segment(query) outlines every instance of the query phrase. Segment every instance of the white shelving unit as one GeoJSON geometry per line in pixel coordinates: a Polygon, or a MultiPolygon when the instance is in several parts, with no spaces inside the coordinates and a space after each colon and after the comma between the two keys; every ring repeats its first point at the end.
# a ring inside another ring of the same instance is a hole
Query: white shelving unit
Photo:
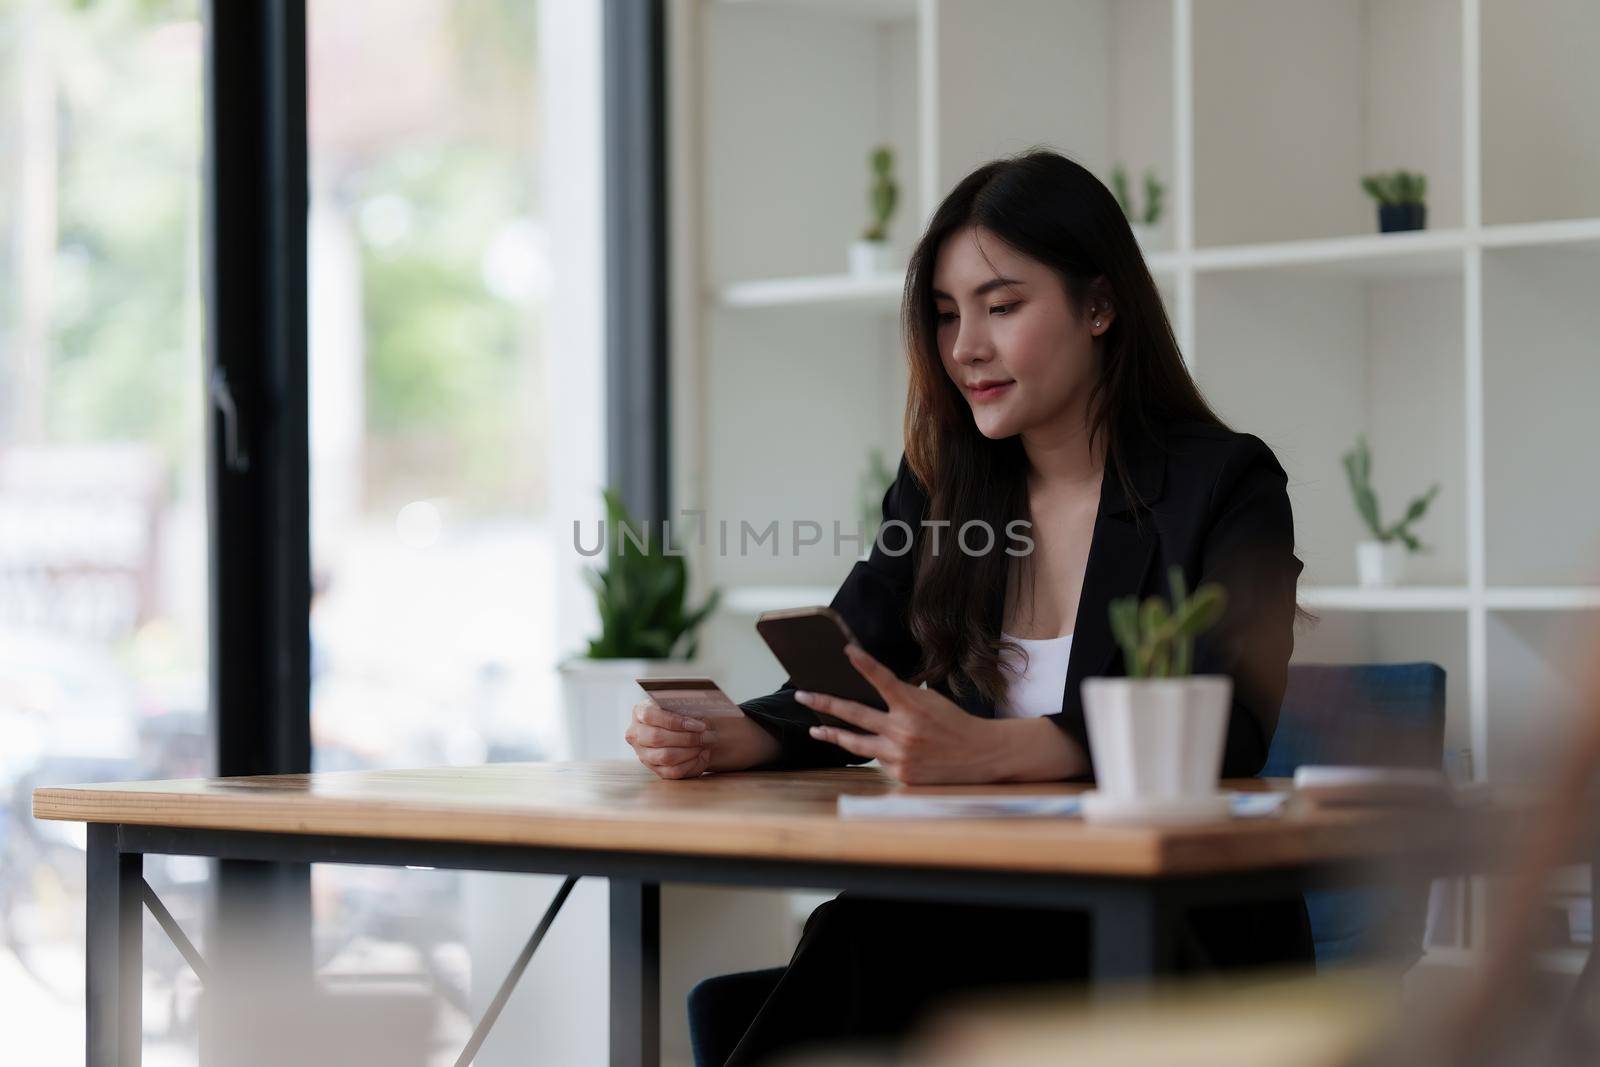
{"type": "Polygon", "coordinates": [[[863,277],[840,274],[802,277],[759,279],[733,283],[722,288],[716,298],[722,308],[766,308],[801,305],[813,308],[832,308],[846,306],[866,306],[874,309],[897,308],[903,292],[904,277],[900,274],[863,277]]]}
{"type": "MultiPolygon", "coordinates": [[[[898,456],[905,374],[898,327],[902,275],[857,279],[843,273],[846,246],[866,220],[867,152],[879,142],[894,146],[903,205],[890,230],[899,262],[943,193],[978,162],[1040,143],[1059,149],[1103,175],[1120,159],[1134,175],[1151,165],[1168,184],[1170,210],[1149,260],[1194,373],[1225,419],[1268,440],[1289,472],[1304,574],[1301,601],[1322,619],[1296,639],[1300,659],[1437,660],[1449,670],[1448,745],[1470,751],[1480,777],[1511,778],[1525,770],[1511,742],[1567,684],[1534,638],[1600,606],[1600,495],[1589,492],[1595,451],[1588,413],[1600,386],[1600,97],[1581,43],[1600,33],[1600,8],[1576,0],[697,0],[675,10],[675,216],[674,376],[680,499],[729,522],[856,521],[858,476],[870,447],[898,456]],[[1373,446],[1379,496],[1390,513],[1433,480],[1444,487],[1419,531],[1433,551],[1412,559],[1413,586],[1378,591],[1354,586],[1354,543],[1362,536],[1338,459],[1362,432],[1373,446]],[[1381,235],[1357,177],[1398,166],[1429,175],[1429,230],[1381,235]]],[[[722,555],[711,542],[691,561],[697,586],[727,590],[707,645],[724,651],[732,687],[758,693],[780,677],[748,623],[762,609],[828,601],[856,557],[851,543],[835,554],[812,547],[722,555]]]]}
{"type": "MultiPolygon", "coordinates": [[[[1600,8],[1584,0],[691,0],[674,10],[674,403],[679,500],[728,522],[856,521],[858,476],[870,447],[898,456],[906,375],[898,328],[902,274],[860,279],[843,274],[846,246],[866,220],[867,152],[881,142],[895,147],[903,206],[890,231],[899,262],[947,189],[979,162],[1041,143],[1105,175],[1118,160],[1136,175],[1149,165],[1168,183],[1170,210],[1148,259],[1193,372],[1226,420],[1267,440],[1289,473],[1304,575],[1299,598],[1320,620],[1297,636],[1296,659],[1341,662],[1431,660],[1447,669],[1447,746],[1470,752],[1477,777],[1509,781],[1533,772],[1563,729],[1574,614],[1600,612],[1600,511],[1591,410],[1600,396],[1600,100],[1586,44],[1600,34],[1600,8]],[[1354,545],[1362,536],[1338,459],[1361,432],[1370,440],[1386,515],[1435,480],[1443,487],[1419,532],[1432,551],[1412,559],[1410,586],[1371,590],[1354,585],[1354,545]],[[1399,166],[1429,175],[1428,230],[1380,235],[1358,176],[1399,166]]],[[[725,600],[704,638],[737,696],[770,690],[783,676],[749,625],[761,610],[827,602],[856,559],[856,548],[721,554],[713,539],[690,560],[697,588],[724,587],[725,600]]]]}

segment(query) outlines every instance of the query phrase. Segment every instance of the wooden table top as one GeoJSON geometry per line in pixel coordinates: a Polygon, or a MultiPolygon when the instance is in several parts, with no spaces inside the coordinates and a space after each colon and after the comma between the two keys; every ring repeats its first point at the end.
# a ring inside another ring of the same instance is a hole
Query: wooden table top
{"type": "MultiPolygon", "coordinates": [[[[34,815],[43,819],[231,830],[449,841],[709,856],[1106,875],[1171,876],[1402,856],[1416,843],[1420,815],[1357,809],[1322,810],[1290,803],[1281,815],[1168,828],[1087,825],[1075,818],[921,819],[840,819],[835,808],[839,794],[1072,793],[1086,787],[1061,783],[904,787],[875,767],[709,775],[687,780],[661,780],[635,761],[493,763],[480,766],[96,784],[35,789],[34,815]]],[[[1230,790],[1288,789],[1284,780],[1224,781],[1230,790]]]]}

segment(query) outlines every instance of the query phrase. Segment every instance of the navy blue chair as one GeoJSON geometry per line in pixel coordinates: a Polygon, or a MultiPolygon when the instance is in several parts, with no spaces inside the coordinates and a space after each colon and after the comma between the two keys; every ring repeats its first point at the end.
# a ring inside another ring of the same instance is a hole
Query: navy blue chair
{"type": "MultiPolygon", "coordinates": [[[[1431,663],[1351,665],[1291,664],[1280,717],[1262,775],[1291,778],[1300,765],[1347,765],[1439,769],[1443,766],[1445,670],[1431,663]]],[[[1407,965],[1421,956],[1427,905],[1427,890],[1362,889],[1316,890],[1306,893],[1319,970],[1353,962],[1407,965]]]]}
{"type": "MultiPolygon", "coordinates": [[[[1358,665],[1291,665],[1280,718],[1262,775],[1288,778],[1302,764],[1325,764],[1440,768],[1443,758],[1445,671],[1431,663],[1358,665]]],[[[1353,961],[1409,962],[1421,953],[1427,894],[1356,889],[1315,891],[1306,894],[1319,969],[1353,961]],[[1404,932],[1401,941],[1391,938],[1395,930],[1404,932]]],[[[782,966],[709,977],[692,988],[688,1000],[690,1036],[697,1067],[721,1067],[785,972],[782,966]]]]}
{"type": "Polygon", "coordinates": [[[688,997],[689,1034],[696,1067],[723,1067],[762,1005],[784,975],[786,967],[778,967],[726,974],[703,979],[692,988],[688,997]]]}

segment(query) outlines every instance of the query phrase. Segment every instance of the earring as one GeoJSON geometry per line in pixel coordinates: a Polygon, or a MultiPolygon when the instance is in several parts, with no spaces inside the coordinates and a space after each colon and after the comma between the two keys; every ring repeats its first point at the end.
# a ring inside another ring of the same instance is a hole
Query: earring
{"type": "Polygon", "coordinates": [[[1094,328],[1099,328],[1101,325],[1101,320],[1096,319],[1093,324],[1094,328]]]}

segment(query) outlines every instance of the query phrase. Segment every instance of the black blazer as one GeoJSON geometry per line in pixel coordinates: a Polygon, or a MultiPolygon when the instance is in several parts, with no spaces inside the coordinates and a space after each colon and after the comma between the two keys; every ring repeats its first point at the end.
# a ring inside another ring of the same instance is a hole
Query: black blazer
{"type": "MultiPolygon", "coordinates": [[[[1234,680],[1234,696],[1226,740],[1223,776],[1253,776],[1263,767],[1282,703],[1293,640],[1296,586],[1303,563],[1294,553],[1293,523],[1284,470],[1260,438],[1202,425],[1181,425],[1129,451],[1130,479],[1149,508],[1136,519],[1116,477],[1106,470],[1083,583],[1060,712],[1046,716],[1089,752],[1079,686],[1086,677],[1125,675],[1126,666],[1108,625],[1109,601],[1130,594],[1168,596],[1167,569],[1181,565],[1190,590],[1210,579],[1225,585],[1229,600],[1221,621],[1195,641],[1193,674],[1229,674],[1234,680]]],[[[906,622],[917,551],[892,556],[875,543],[867,559],[856,562],[831,602],[869,653],[904,678],[916,671],[921,651],[906,622]]],[[[781,743],[781,755],[762,769],[844,766],[868,760],[808,736],[817,714],[794,700],[792,678],[775,692],[740,703],[743,710],[781,743]]],[[[883,520],[901,519],[919,534],[928,499],[902,456],[896,478],[883,497],[883,520]]],[[[996,709],[968,682],[968,697],[955,699],[945,679],[930,685],[975,715],[993,719],[996,709]]],[[[987,597],[993,634],[1001,631],[1004,584],[978,593],[987,597]]],[[[1012,544],[999,530],[995,552],[1012,544]]],[[[940,550],[955,550],[946,535],[940,550]]]]}

